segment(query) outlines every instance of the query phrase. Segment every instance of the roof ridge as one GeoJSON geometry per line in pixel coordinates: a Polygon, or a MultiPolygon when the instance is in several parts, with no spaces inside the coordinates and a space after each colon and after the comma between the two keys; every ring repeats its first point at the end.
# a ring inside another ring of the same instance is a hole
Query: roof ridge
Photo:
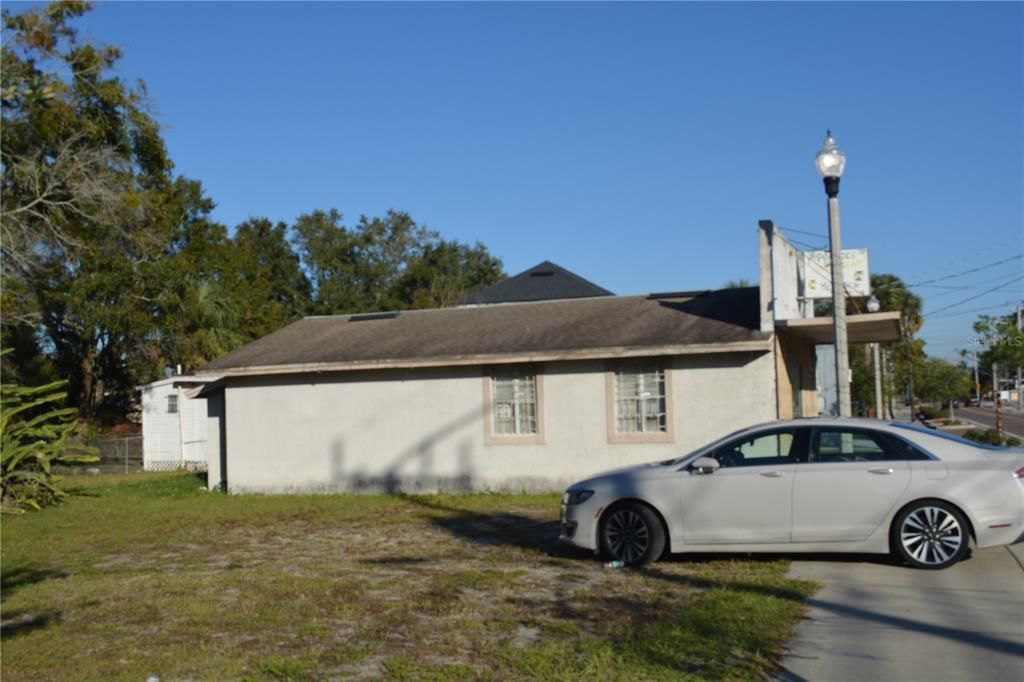
{"type": "Polygon", "coordinates": [[[615,293],[601,286],[558,264],[547,260],[544,262],[559,268],[564,273],[570,277],[586,285],[605,292],[609,295],[615,296],[615,293]]]}
{"type": "Polygon", "coordinates": [[[506,301],[495,303],[478,303],[462,304],[437,308],[418,308],[358,313],[349,312],[328,314],[306,315],[299,319],[317,319],[346,318],[361,315],[386,315],[392,313],[398,313],[398,317],[411,314],[418,314],[443,311],[486,308],[495,308],[507,306],[538,305],[542,304],[569,303],[599,300],[603,301],[642,298],[648,298],[651,294],[635,294],[621,295],[611,294],[580,297],[575,297],[518,301],[506,301]]]}

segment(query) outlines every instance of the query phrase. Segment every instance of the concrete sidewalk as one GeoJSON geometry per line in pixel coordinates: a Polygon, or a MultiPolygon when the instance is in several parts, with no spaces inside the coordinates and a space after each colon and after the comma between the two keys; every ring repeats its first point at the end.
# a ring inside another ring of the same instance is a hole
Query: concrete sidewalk
{"type": "Polygon", "coordinates": [[[783,659],[784,670],[777,679],[784,682],[913,681],[1015,682],[1024,679],[1024,543],[1008,547],[975,551],[970,559],[942,571],[915,570],[891,563],[884,557],[861,556],[827,561],[793,559],[790,576],[820,581],[824,587],[810,600],[808,617],[799,625],[783,659]]]}

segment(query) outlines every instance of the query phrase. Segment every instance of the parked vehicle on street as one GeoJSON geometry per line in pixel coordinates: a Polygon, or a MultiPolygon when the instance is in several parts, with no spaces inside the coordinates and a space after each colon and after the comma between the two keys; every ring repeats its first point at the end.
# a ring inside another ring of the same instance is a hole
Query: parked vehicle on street
{"type": "Polygon", "coordinates": [[[1024,449],[986,446],[922,426],[863,419],[821,418],[769,423],[741,430],[679,458],[610,472],[581,481],[567,488],[562,501],[561,540],[633,567],[657,560],[666,552],[839,552],[890,553],[911,567],[943,569],[966,557],[972,546],[979,548],[1007,545],[1024,540],[1024,449]]]}

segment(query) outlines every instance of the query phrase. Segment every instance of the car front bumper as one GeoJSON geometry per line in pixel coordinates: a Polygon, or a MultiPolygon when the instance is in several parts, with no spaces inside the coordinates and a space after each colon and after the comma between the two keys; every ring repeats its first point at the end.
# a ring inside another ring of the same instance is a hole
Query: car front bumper
{"type": "Polygon", "coordinates": [[[582,503],[574,505],[567,505],[564,497],[560,512],[560,531],[559,542],[594,551],[598,551],[597,533],[598,521],[603,508],[600,504],[596,504],[593,497],[582,503]]]}

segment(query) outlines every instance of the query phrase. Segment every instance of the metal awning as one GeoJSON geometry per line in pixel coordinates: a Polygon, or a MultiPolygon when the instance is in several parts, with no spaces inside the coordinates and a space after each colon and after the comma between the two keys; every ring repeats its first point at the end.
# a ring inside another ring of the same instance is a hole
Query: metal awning
{"type": "MultiPolygon", "coordinates": [[[[867,313],[847,316],[848,343],[860,343],[898,341],[901,337],[900,313],[896,311],[889,312],[867,313]]],[[[833,317],[829,317],[801,318],[775,321],[776,329],[783,330],[817,344],[834,344],[833,317]]]]}

